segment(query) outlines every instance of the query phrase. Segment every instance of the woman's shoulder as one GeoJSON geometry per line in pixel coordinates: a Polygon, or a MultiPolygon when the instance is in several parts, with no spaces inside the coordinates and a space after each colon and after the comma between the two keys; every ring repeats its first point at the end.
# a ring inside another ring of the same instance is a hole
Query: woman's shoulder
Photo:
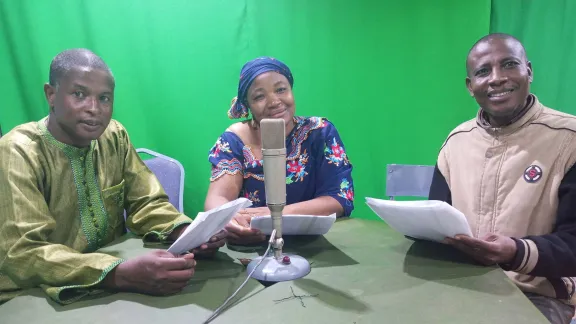
{"type": "Polygon", "coordinates": [[[221,141],[231,142],[235,143],[238,142],[238,143],[243,145],[243,140],[242,136],[243,132],[243,127],[242,122],[238,122],[238,123],[233,124],[228,127],[219,135],[218,139],[219,143],[221,141]]]}
{"type": "Polygon", "coordinates": [[[228,136],[234,137],[244,144],[249,145],[254,141],[254,136],[250,119],[245,121],[237,122],[231,125],[226,129],[225,133],[229,133],[228,136]]]}
{"type": "MultiPolygon", "coordinates": [[[[228,127],[223,133],[221,133],[218,137],[215,143],[210,150],[210,157],[218,157],[219,154],[214,155],[214,152],[221,153],[241,154],[244,144],[241,137],[237,134],[237,130],[238,126],[234,126],[235,124],[228,127]]],[[[237,124],[241,123],[236,123],[237,124]]]]}
{"type": "Polygon", "coordinates": [[[227,132],[231,132],[237,135],[242,134],[248,132],[250,128],[249,125],[249,121],[247,120],[245,121],[243,121],[237,122],[229,126],[225,131],[227,132]]]}

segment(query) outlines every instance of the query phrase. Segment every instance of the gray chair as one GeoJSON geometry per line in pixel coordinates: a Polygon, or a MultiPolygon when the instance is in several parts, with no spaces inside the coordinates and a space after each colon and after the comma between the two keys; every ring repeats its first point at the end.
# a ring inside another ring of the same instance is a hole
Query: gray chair
{"type": "Polygon", "coordinates": [[[185,173],[182,164],[178,161],[169,157],[145,148],[138,148],[136,152],[147,154],[153,156],[151,159],[145,159],[144,162],[151,171],[155,174],[168,196],[170,203],[174,205],[178,211],[183,212],[183,201],[184,181],[185,173]]]}
{"type": "Polygon", "coordinates": [[[390,164],[387,165],[386,188],[386,196],[389,196],[390,200],[394,200],[394,198],[399,196],[410,197],[428,197],[435,166],[418,165],[390,164]]]}

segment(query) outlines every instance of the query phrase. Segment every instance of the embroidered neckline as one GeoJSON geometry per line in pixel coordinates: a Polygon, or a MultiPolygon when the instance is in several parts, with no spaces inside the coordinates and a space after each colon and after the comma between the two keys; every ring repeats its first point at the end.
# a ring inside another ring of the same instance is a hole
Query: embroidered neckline
{"type": "Polygon", "coordinates": [[[287,159],[288,161],[297,159],[300,156],[302,143],[306,140],[311,132],[312,131],[326,126],[324,118],[318,117],[312,117],[308,118],[300,117],[296,117],[298,123],[289,136],[289,138],[291,134],[291,139],[290,139],[292,146],[290,153],[287,154],[287,159]]]}
{"type": "Polygon", "coordinates": [[[59,141],[51,134],[47,128],[46,123],[48,118],[47,116],[38,121],[38,126],[40,130],[43,137],[51,144],[55,146],[64,152],[68,156],[79,157],[86,156],[88,152],[93,150],[95,146],[96,142],[95,140],[91,141],[90,147],[82,148],[75,147],[64,143],[59,141]]]}
{"type": "MultiPolygon", "coordinates": [[[[287,156],[287,161],[292,161],[298,159],[301,154],[301,148],[302,144],[308,137],[311,131],[320,128],[325,127],[325,119],[320,117],[311,117],[307,118],[299,116],[294,117],[295,126],[291,132],[287,135],[287,140],[291,145],[291,149],[287,156]]],[[[255,162],[262,166],[263,159],[257,160],[252,151],[252,146],[244,144],[241,138],[234,134],[242,144],[246,167],[247,163],[252,164],[255,162]]]]}
{"type": "Polygon", "coordinates": [[[103,203],[100,190],[100,186],[95,172],[94,153],[97,141],[93,139],[89,148],[79,148],[71,146],[56,140],[48,130],[45,124],[47,117],[45,117],[37,123],[43,136],[49,143],[62,151],[68,159],[72,168],[73,178],[77,193],[79,211],[82,228],[88,243],[85,252],[93,252],[107,243],[103,240],[107,237],[108,216],[103,203]]]}

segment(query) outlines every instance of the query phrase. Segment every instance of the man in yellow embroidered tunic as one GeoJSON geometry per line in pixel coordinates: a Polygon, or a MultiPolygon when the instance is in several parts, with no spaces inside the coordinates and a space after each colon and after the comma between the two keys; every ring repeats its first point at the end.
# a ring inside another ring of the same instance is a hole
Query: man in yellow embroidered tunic
{"type": "MultiPolygon", "coordinates": [[[[51,62],[49,83],[43,87],[50,107],[49,115],[41,120],[18,126],[0,139],[0,304],[16,295],[24,288],[39,286],[54,300],[63,304],[75,301],[92,292],[104,289],[121,290],[160,295],[174,293],[184,288],[194,273],[195,262],[193,253],[180,257],[164,251],[155,251],[134,259],[125,260],[95,251],[122,235],[126,227],[135,234],[142,235],[145,241],[168,241],[176,239],[192,220],[179,212],[170,204],[159,182],[138,156],[121,124],[111,119],[114,96],[114,79],[108,66],[96,54],[84,49],[75,49],[62,52],[51,62]],[[128,216],[124,223],[124,209],[128,216]]],[[[211,253],[224,244],[225,233],[220,233],[201,247],[211,253]]]]}

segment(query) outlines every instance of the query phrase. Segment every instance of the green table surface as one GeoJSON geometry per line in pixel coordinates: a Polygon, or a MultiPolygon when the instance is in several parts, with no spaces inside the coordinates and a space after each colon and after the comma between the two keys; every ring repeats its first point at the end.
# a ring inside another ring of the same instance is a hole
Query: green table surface
{"type": "MultiPolygon", "coordinates": [[[[389,228],[383,221],[344,219],[336,222],[325,236],[285,237],[285,252],[298,254],[311,261],[312,271],[308,276],[298,280],[278,283],[266,288],[254,279],[250,280],[226,310],[211,323],[382,323],[549,323],[506,276],[500,268],[477,266],[465,256],[448,246],[431,242],[410,240],[389,228]],[[293,296],[292,292],[301,297],[277,301],[293,296]]],[[[52,302],[38,288],[27,290],[20,296],[0,306],[0,323],[156,323],[202,323],[246,278],[246,269],[237,258],[252,258],[264,252],[263,248],[238,249],[230,246],[220,250],[214,260],[199,260],[193,281],[187,288],[177,295],[157,297],[131,293],[102,294],[65,306],[52,302]]],[[[127,258],[134,257],[149,252],[140,239],[128,234],[101,251],[127,258]]]]}

